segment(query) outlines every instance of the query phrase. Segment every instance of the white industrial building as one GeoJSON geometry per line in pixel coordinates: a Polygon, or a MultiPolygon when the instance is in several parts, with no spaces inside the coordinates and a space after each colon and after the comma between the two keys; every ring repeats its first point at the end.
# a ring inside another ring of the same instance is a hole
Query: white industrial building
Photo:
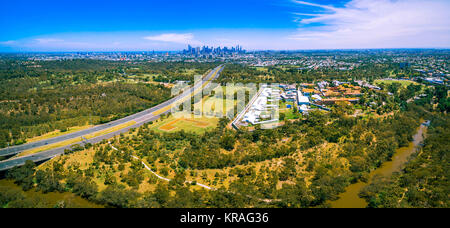
{"type": "Polygon", "coordinates": [[[242,122],[250,123],[254,125],[259,123],[261,119],[266,118],[270,118],[270,115],[267,114],[267,111],[277,109],[279,105],[272,104],[268,104],[268,102],[272,102],[280,99],[280,90],[271,88],[266,86],[262,87],[257,98],[253,103],[249,104],[250,106],[244,116],[242,122]],[[262,115],[263,111],[265,114],[262,115]]]}
{"type": "Polygon", "coordinates": [[[307,105],[310,104],[309,97],[305,96],[304,97],[302,93],[299,89],[297,92],[298,99],[297,97],[298,103],[298,105],[303,105],[303,104],[307,105]]]}

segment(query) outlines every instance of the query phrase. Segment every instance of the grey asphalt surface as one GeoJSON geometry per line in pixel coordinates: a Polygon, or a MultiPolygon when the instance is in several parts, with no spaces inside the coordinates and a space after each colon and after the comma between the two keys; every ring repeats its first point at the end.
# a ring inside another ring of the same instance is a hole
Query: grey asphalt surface
{"type": "Polygon", "coordinates": [[[119,130],[105,135],[103,135],[81,142],[62,147],[41,152],[26,156],[0,161],[0,171],[6,170],[16,166],[19,166],[24,164],[26,160],[32,160],[33,162],[37,162],[47,160],[64,153],[64,149],[70,149],[74,144],[84,145],[85,143],[89,143],[93,144],[101,141],[104,139],[108,139],[120,134],[128,131],[133,128],[136,128],[148,122],[158,119],[160,115],[170,113],[170,109],[157,116],[153,116],[152,113],[166,107],[187,96],[190,96],[192,92],[204,85],[207,81],[216,79],[220,74],[223,69],[223,64],[214,69],[205,77],[203,79],[201,83],[197,83],[192,87],[181,94],[171,99],[144,111],[128,116],[124,118],[77,132],[72,133],[48,139],[11,147],[2,149],[0,151],[0,156],[9,156],[14,155],[26,150],[75,138],[80,138],[85,135],[89,134],[112,127],[134,120],[137,122],[136,124],[119,130]],[[218,70],[217,74],[212,78],[216,70],[218,70]]]}

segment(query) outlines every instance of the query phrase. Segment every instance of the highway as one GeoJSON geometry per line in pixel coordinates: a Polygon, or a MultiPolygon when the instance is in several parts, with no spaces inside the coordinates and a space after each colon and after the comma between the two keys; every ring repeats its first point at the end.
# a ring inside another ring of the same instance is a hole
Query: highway
{"type": "Polygon", "coordinates": [[[158,119],[160,115],[168,113],[171,111],[172,105],[179,101],[182,101],[191,97],[191,94],[196,94],[202,91],[201,89],[210,85],[209,83],[218,77],[223,69],[223,65],[220,65],[207,74],[201,81],[194,84],[191,88],[186,90],[179,95],[171,99],[144,111],[131,115],[121,119],[80,131],[67,134],[56,137],[30,143],[6,148],[0,150],[0,156],[11,156],[23,152],[23,151],[60,142],[67,140],[79,138],[80,142],[65,146],[25,156],[5,160],[0,162],[0,171],[6,170],[16,166],[19,166],[24,164],[27,159],[36,162],[47,160],[63,153],[65,149],[70,149],[70,147],[76,144],[83,144],[88,142],[93,144],[101,141],[104,139],[108,139],[125,132],[133,128],[136,128],[148,122],[158,119]],[[136,124],[107,134],[98,136],[87,140],[83,136],[104,130],[116,126],[129,122],[135,120],[136,124]]]}

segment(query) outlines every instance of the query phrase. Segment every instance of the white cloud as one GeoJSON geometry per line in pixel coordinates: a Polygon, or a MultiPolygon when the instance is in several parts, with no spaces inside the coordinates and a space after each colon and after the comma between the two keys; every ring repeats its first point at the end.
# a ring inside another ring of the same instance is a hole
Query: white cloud
{"type": "Polygon", "coordinates": [[[175,43],[184,44],[190,44],[197,45],[202,43],[194,39],[194,35],[191,33],[180,34],[174,33],[165,33],[167,34],[163,34],[155,36],[149,36],[144,38],[144,39],[154,41],[158,41],[175,43]]]}
{"type": "Polygon", "coordinates": [[[322,9],[324,12],[310,14],[294,13],[294,15],[300,16],[307,16],[307,18],[295,18],[301,27],[295,35],[288,37],[291,39],[301,41],[303,45],[309,45],[315,48],[378,48],[401,47],[450,47],[450,1],[446,0],[429,0],[425,1],[413,0],[353,0],[341,7],[336,7],[301,1],[293,1],[298,4],[310,6],[322,9]],[[314,23],[319,23],[319,26],[315,26],[314,23]]]}
{"type": "Polygon", "coordinates": [[[64,42],[65,41],[61,39],[49,38],[39,38],[34,40],[36,41],[43,44],[50,43],[64,42]]]}
{"type": "Polygon", "coordinates": [[[330,10],[335,11],[336,9],[336,8],[331,6],[318,4],[313,3],[304,1],[297,1],[294,0],[294,2],[297,2],[296,3],[304,5],[317,7],[330,10]]]}
{"type": "Polygon", "coordinates": [[[16,41],[2,41],[4,42],[0,42],[0,45],[6,45],[6,46],[18,44],[17,43],[16,41]]]}

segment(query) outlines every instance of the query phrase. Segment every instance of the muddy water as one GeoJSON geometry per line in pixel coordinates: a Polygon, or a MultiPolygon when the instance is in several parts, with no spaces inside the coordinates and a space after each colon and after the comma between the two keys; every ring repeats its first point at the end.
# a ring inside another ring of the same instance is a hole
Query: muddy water
{"type": "Polygon", "coordinates": [[[0,186],[8,187],[10,189],[16,189],[21,191],[27,197],[40,197],[44,199],[46,207],[52,207],[58,204],[58,202],[65,201],[68,207],[83,208],[99,208],[104,206],[95,204],[72,193],[64,192],[66,193],[53,192],[44,194],[40,192],[37,192],[34,190],[23,192],[21,187],[15,184],[14,184],[12,180],[0,179],[0,186]]]}
{"type": "MultiPolygon", "coordinates": [[[[373,171],[369,175],[369,180],[376,175],[382,175],[386,177],[390,176],[395,172],[401,171],[404,165],[408,160],[409,156],[415,152],[420,143],[422,143],[427,129],[423,124],[418,129],[416,134],[413,137],[413,141],[409,143],[408,147],[402,147],[396,150],[396,151],[392,158],[392,161],[384,162],[381,167],[373,171]]],[[[332,208],[364,208],[368,206],[364,199],[358,197],[358,193],[362,190],[362,188],[370,184],[370,181],[368,183],[359,182],[351,185],[346,188],[345,192],[340,194],[338,200],[330,202],[332,208]]]]}

